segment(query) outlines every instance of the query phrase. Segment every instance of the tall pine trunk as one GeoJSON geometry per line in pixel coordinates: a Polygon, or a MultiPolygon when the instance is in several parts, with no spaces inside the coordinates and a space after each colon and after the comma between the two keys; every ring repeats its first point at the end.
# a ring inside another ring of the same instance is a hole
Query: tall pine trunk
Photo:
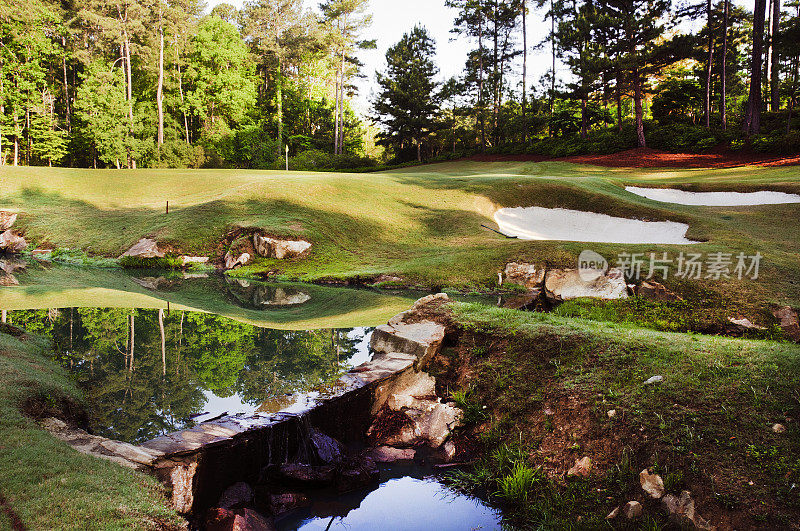
{"type": "Polygon", "coordinates": [[[721,89],[720,110],[722,126],[723,130],[727,130],[727,113],[726,109],[727,103],[727,68],[728,46],[728,36],[729,14],[730,0],[724,0],[723,7],[723,43],[721,63],[721,89]]]}
{"type": "Polygon", "coordinates": [[[485,88],[484,83],[484,58],[483,37],[484,25],[483,14],[481,10],[479,13],[478,43],[479,53],[479,84],[478,107],[481,142],[481,151],[485,150],[486,144],[485,124],[484,101],[485,88]]]}
{"type": "Polygon", "coordinates": [[[157,101],[158,125],[157,142],[160,147],[164,142],[164,123],[163,100],[164,65],[164,36],[162,10],[161,5],[159,1],[159,35],[160,39],[159,56],[159,70],[157,86],[157,93],[156,97],[157,101]]]}
{"type": "Polygon", "coordinates": [[[555,22],[555,11],[554,0],[551,0],[550,4],[551,10],[551,32],[550,36],[551,40],[551,58],[552,62],[551,67],[551,84],[549,98],[549,111],[548,132],[550,137],[553,137],[552,128],[552,120],[554,111],[556,59],[556,45],[555,22]]]}
{"type": "Polygon", "coordinates": [[[771,77],[770,81],[771,99],[771,112],[777,112],[780,108],[780,94],[779,90],[780,82],[780,66],[778,50],[776,46],[780,28],[781,4],[781,0],[772,0],[773,4],[772,19],[772,28],[771,33],[772,37],[771,52],[771,77]]]}
{"type": "Polygon", "coordinates": [[[760,133],[760,125],[762,101],[762,67],[763,39],[766,11],[766,0],[755,0],[755,4],[753,24],[752,51],[750,73],[749,97],[747,103],[743,130],[746,135],[756,134],[760,133]]]}
{"type": "Polygon", "coordinates": [[[714,41],[712,27],[712,4],[711,0],[707,0],[707,10],[708,50],[706,72],[706,79],[705,96],[704,109],[705,127],[710,129],[711,111],[711,100],[712,78],[713,57],[714,47],[714,41]]]}
{"type": "MultiPolygon", "coordinates": [[[[130,41],[128,34],[125,31],[124,35],[125,71],[127,88],[127,92],[126,92],[128,104],[129,118],[129,138],[133,137],[134,120],[133,111],[132,84],[130,41]]],[[[133,155],[130,151],[130,147],[128,147],[129,168],[136,169],[136,161],[133,155]]]]}
{"type": "Polygon", "coordinates": [[[527,16],[527,0],[522,0],[522,21],[523,43],[523,59],[522,82],[522,107],[523,129],[523,142],[527,144],[528,134],[527,111],[527,26],[526,22],[527,16]]]}
{"type": "Polygon", "coordinates": [[[283,90],[282,67],[279,59],[276,74],[276,98],[277,108],[276,112],[277,124],[277,155],[280,160],[283,153],[283,90]]]}

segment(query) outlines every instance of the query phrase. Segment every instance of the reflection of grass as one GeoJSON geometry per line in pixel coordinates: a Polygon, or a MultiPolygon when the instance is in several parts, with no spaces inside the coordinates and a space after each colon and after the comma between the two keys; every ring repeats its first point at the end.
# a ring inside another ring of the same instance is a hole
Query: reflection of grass
{"type": "MultiPolygon", "coordinates": [[[[68,381],[65,373],[48,360],[43,342],[28,338],[21,340],[0,332],[0,371],[4,375],[0,382],[0,492],[26,527],[33,529],[167,528],[177,527],[181,521],[168,506],[163,490],[154,478],[122,467],[116,464],[78,453],[52,437],[29,418],[23,416],[21,409],[23,403],[40,414],[73,414],[81,408],[75,405],[78,392],[68,381]]],[[[1,518],[0,527],[11,528],[1,518]]]]}
{"type": "MultiPolygon", "coordinates": [[[[44,270],[33,266],[29,271],[18,275],[22,286],[0,290],[0,306],[6,309],[57,308],[62,307],[162,308],[181,309],[213,313],[263,327],[299,330],[323,328],[348,328],[362,326],[374,326],[385,322],[393,315],[408,308],[415,296],[404,293],[381,294],[375,291],[328,287],[304,284],[285,285],[309,294],[312,299],[300,305],[257,310],[243,307],[232,292],[238,284],[228,285],[222,277],[212,276],[207,279],[181,279],[179,275],[165,273],[167,282],[156,291],[149,290],[133,281],[131,276],[121,271],[105,270],[92,270],[70,267],[61,267],[44,270]]],[[[138,272],[139,277],[158,276],[157,272],[138,272]]]]}

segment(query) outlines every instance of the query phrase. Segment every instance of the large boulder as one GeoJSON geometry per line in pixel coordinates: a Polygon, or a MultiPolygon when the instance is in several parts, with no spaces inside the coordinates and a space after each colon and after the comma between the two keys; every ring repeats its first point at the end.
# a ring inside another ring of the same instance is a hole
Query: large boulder
{"type": "Polygon", "coordinates": [[[380,478],[380,471],[373,460],[367,457],[353,457],[342,463],[339,468],[336,479],[336,487],[339,492],[346,492],[359,489],[377,483],[380,478]]]}
{"type": "Polygon", "coordinates": [[[798,319],[798,313],[789,306],[785,306],[775,310],[773,314],[779,321],[781,329],[783,330],[786,336],[797,342],[800,342],[800,323],[798,319]]]}
{"type": "Polygon", "coordinates": [[[370,347],[372,351],[380,353],[402,353],[415,355],[419,361],[418,366],[423,366],[439,349],[445,337],[445,327],[432,321],[425,320],[417,323],[406,323],[394,321],[394,324],[381,325],[374,330],[370,342],[370,347]]]}
{"type": "Polygon", "coordinates": [[[399,428],[395,430],[385,431],[386,423],[382,416],[396,416],[396,412],[390,413],[391,409],[382,410],[375,422],[366,435],[374,438],[379,445],[401,448],[414,447],[423,444],[438,449],[448,438],[452,430],[461,423],[463,412],[456,407],[431,400],[427,400],[421,409],[403,409],[401,413],[405,418],[402,422],[394,422],[399,428]],[[376,438],[372,436],[380,432],[380,436],[376,438]]]}
{"type": "Polygon", "coordinates": [[[18,214],[13,212],[5,211],[0,211],[0,231],[4,231],[10,229],[16,221],[18,214]]]}
{"type": "Polygon", "coordinates": [[[122,254],[120,258],[126,257],[130,257],[143,259],[162,258],[166,255],[159,249],[157,244],[154,240],[146,238],[142,238],[128,250],[122,254]]]}
{"type": "Polygon", "coordinates": [[[535,289],[541,287],[543,281],[545,276],[545,268],[538,268],[534,264],[513,262],[507,264],[504,272],[506,281],[523,286],[529,289],[535,289]]]}
{"type": "Polygon", "coordinates": [[[585,297],[603,299],[623,299],[628,297],[627,285],[622,271],[617,268],[612,268],[607,273],[601,274],[592,280],[585,280],[577,269],[557,270],[548,270],[545,280],[545,292],[548,298],[556,302],[585,297]]]}
{"type": "Polygon", "coordinates": [[[9,230],[0,233],[0,253],[5,253],[14,254],[23,251],[27,246],[26,240],[22,237],[9,230]]]}
{"type": "Polygon", "coordinates": [[[254,495],[253,489],[245,482],[237,482],[226,489],[222,495],[217,505],[219,507],[223,509],[230,509],[236,506],[245,505],[250,503],[253,501],[254,495]]]}
{"type": "Polygon", "coordinates": [[[273,515],[277,516],[301,507],[306,507],[310,505],[310,502],[307,496],[301,493],[282,493],[280,494],[272,494],[268,496],[267,503],[269,508],[273,515]]]}
{"type": "Polygon", "coordinates": [[[313,245],[309,242],[304,240],[284,240],[258,234],[253,234],[253,243],[255,250],[258,255],[263,257],[280,259],[295,258],[300,256],[310,249],[313,245]]]}
{"type": "Polygon", "coordinates": [[[250,508],[244,508],[236,512],[222,508],[212,508],[207,512],[205,526],[208,531],[272,531],[276,529],[272,520],[266,518],[250,508]]]}

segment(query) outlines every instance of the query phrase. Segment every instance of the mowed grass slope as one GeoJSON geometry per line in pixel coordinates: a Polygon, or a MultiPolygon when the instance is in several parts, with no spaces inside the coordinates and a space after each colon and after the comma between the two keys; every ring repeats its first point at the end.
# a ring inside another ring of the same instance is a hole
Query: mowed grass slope
{"type": "Polygon", "coordinates": [[[783,205],[727,208],[694,207],[659,203],[625,192],[624,185],[673,186],[696,190],[776,190],[800,193],[800,176],[795,168],[741,168],[717,170],[617,169],[557,162],[454,162],[371,174],[314,173],[236,170],[93,170],[4,167],[0,181],[0,207],[23,211],[18,223],[32,242],[82,249],[103,256],[116,256],[141,237],[148,236],[185,253],[219,255],[219,242],[235,227],[260,228],[277,235],[305,237],[315,244],[308,258],[297,261],[260,260],[237,273],[243,275],[272,271],[281,279],[313,280],[397,273],[412,284],[428,287],[495,288],[498,273],[509,260],[526,260],[558,267],[573,267],[579,251],[589,248],[613,260],[620,252],[673,253],[688,250],[686,246],[616,245],[563,242],[531,242],[508,239],[481,228],[482,223],[491,224],[494,212],[500,207],[533,206],[569,208],[640,219],[681,221],[691,225],[687,237],[704,242],[690,247],[693,252],[727,252],[765,255],[759,282],[720,281],[692,282],[685,292],[691,296],[707,289],[737,301],[737,306],[759,306],[766,302],[800,304],[800,205],[783,205]],[[164,213],[166,201],[170,201],[170,215],[164,213]]]}
{"type": "Polygon", "coordinates": [[[78,390],[70,383],[66,372],[49,359],[46,342],[30,336],[14,337],[0,329],[0,371],[3,375],[0,385],[0,496],[6,505],[0,504],[0,514],[5,513],[6,521],[0,519],[0,529],[12,529],[9,514],[16,515],[16,521],[29,529],[173,529],[185,527],[184,523],[169,506],[163,487],[152,477],[122,467],[116,464],[79,453],[53,437],[39,426],[31,416],[54,416],[68,419],[80,416],[83,407],[78,390]]]}

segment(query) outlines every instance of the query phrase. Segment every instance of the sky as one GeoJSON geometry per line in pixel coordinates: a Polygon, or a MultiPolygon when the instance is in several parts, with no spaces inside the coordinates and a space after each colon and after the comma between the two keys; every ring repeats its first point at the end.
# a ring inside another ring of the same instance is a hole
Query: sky
{"type": "MultiPolygon", "coordinates": [[[[370,103],[376,91],[375,72],[385,69],[385,52],[417,24],[425,26],[437,44],[436,63],[440,70],[440,81],[459,75],[463,70],[468,51],[473,45],[467,39],[450,33],[457,12],[444,6],[444,0],[370,0],[373,24],[362,33],[365,40],[377,39],[377,50],[360,51],[359,57],[365,64],[361,72],[367,77],[357,81],[359,95],[355,104],[361,115],[369,113],[370,103]]],[[[528,78],[529,86],[539,79],[549,69],[550,59],[549,47],[536,51],[529,50],[528,63],[528,78]]],[[[528,17],[528,44],[531,49],[545,37],[549,30],[548,22],[543,19],[543,12],[532,11],[528,17]]],[[[303,0],[306,8],[315,8],[320,0],[303,0]]],[[[209,0],[208,11],[224,0],[209,0]]],[[[227,0],[239,8],[244,0],[227,0]]],[[[515,69],[521,77],[521,59],[515,69]]]]}

